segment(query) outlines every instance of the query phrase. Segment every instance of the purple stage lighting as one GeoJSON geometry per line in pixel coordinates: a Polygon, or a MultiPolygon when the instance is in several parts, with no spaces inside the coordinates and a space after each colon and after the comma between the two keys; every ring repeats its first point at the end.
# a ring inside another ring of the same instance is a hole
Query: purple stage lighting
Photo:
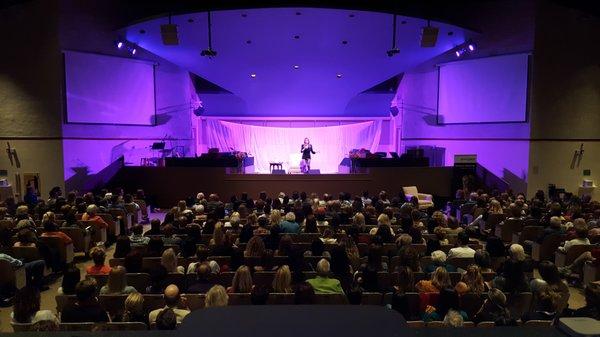
{"type": "Polygon", "coordinates": [[[472,43],[468,44],[468,47],[467,47],[469,51],[473,52],[476,48],[476,46],[472,43]]]}
{"type": "Polygon", "coordinates": [[[460,57],[462,54],[463,53],[459,50],[456,50],[455,53],[456,57],[460,57]]]}
{"type": "Polygon", "coordinates": [[[124,43],[121,41],[120,40],[117,44],[117,48],[120,49],[123,47],[124,43]]]}
{"type": "Polygon", "coordinates": [[[136,48],[132,48],[131,53],[133,55],[135,55],[137,51],[136,48]]]}
{"type": "Polygon", "coordinates": [[[255,73],[251,73],[253,74],[250,74],[251,79],[252,78],[256,78],[256,74],[255,73]]]}

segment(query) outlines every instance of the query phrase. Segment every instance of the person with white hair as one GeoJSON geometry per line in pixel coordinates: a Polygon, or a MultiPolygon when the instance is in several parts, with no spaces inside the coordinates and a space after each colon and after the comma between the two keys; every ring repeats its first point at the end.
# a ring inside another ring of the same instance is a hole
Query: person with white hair
{"type": "Polygon", "coordinates": [[[447,257],[446,253],[440,250],[436,250],[431,253],[431,257],[432,261],[431,264],[427,265],[424,270],[425,273],[430,273],[434,272],[437,267],[443,267],[449,272],[457,272],[456,267],[447,263],[447,257]]]}
{"type": "Polygon", "coordinates": [[[343,294],[344,292],[342,288],[339,280],[330,277],[330,265],[329,261],[325,259],[321,259],[317,264],[317,276],[314,278],[305,281],[310,284],[314,290],[315,294],[343,294]]]}
{"type": "Polygon", "coordinates": [[[443,320],[444,325],[447,327],[456,328],[463,327],[464,321],[463,317],[462,316],[458,311],[454,310],[449,310],[445,316],[443,320]]]}
{"type": "Polygon", "coordinates": [[[295,214],[292,212],[288,212],[285,216],[285,220],[281,222],[280,226],[281,230],[281,233],[296,234],[300,232],[300,227],[296,220],[295,214]]]}
{"type": "Polygon", "coordinates": [[[95,204],[91,204],[87,207],[86,211],[82,216],[82,220],[85,221],[90,221],[96,223],[99,227],[104,228],[108,228],[109,226],[104,220],[103,218],[98,215],[97,216],[98,208],[95,204]]]}

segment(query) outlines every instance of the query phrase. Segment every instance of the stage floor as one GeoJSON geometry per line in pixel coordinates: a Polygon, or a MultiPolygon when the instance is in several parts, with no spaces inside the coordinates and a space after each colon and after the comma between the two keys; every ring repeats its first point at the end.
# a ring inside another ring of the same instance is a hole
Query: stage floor
{"type": "Polygon", "coordinates": [[[343,191],[358,196],[364,191],[374,194],[385,189],[389,195],[395,195],[405,186],[417,186],[420,191],[446,198],[450,196],[453,171],[453,167],[399,167],[369,168],[367,173],[359,174],[227,174],[224,168],[214,167],[123,167],[110,182],[111,187],[119,186],[129,190],[144,189],[146,194],[155,196],[158,206],[163,208],[175,205],[177,201],[195,195],[199,192],[219,194],[222,200],[227,200],[233,195],[240,195],[243,191],[256,198],[261,191],[265,191],[272,196],[280,192],[290,193],[294,191],[322,194],[327,193],[335,195],[343,191]]]}

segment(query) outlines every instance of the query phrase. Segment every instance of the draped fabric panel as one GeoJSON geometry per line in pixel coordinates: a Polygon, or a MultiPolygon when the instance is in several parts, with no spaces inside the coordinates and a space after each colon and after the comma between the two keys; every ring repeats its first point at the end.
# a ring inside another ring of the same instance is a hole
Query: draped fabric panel
{"type": "Polygon", "coordinates": [[[207,119],[206,124],[206,141],[209,148],[217,148],[224,153],[234,150],[246,152],[254,157],[255,173],[269,173],[269,162],[282,162],[286,170],[291,166],[298,166],[301,157],[300,150],[304,138],[309,138],[314,150],[319,153],[312,155],[311,169],[320,169],[322,173],[337,173],[339,164],[343,158],[348,156],[349,151],[356,148],[364,148],[373,152],[377,151],[380,140],[382,124],[380,120],[356,123],[347,125],[306,128],[289,128],[254,126],[213,119],[207,119]]]}

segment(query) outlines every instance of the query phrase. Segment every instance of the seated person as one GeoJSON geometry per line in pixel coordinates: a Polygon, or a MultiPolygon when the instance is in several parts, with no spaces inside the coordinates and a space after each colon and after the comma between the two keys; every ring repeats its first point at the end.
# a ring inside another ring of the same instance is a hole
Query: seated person
{"type": "Polygon", "coordinates": [[[158,316],[163,310],[171,308],[175,314],[177,324],[181,323],[182,321],[190,312],[185,299],[180,296],[179,288],[175,285],[170,285],[165,288],[163,296],[166,306],[163,308],[154,310],[149,313],[149,323],[152,324],[156,322],[158,316]]]}
{"type": "Polygon", "coordinates": [[[511,316],[510,312],[506,306],[506,295],[501,290],[493,288],[488,293],[488,298],[484,302],[482,306],[474,316],[473,321],[478,323],[484,321],[491,321],[497,326],[517,325],[515,321],[511,316]]]}
{"type": "Polygon", "coordinates": [[[250,270],[246,265],[241,265],[236,271],[232,281],[232,285],[226,289],[228,293],[250,293],[254,287],[250,270]]]}
{"type": "Polygon", "coordinates": [[[129,238],[132,247],[137,247],[149,245],[148,244],[150,240],[150,237],[146,236],[143,235],[143,226],[138,224],[138,225],[133,226],[131,230],[133,232],[132,233],[129,238]]]}
{"type": "Polygon", "coordinates": [[[144,299],[143,295],[137,292],[132,292],[134,293],[129,294],[125,301],[124,310],[121,322],[140,322],[148,324],[148,314],[144,308],[144,299]]]}
{"type": "Polygon", "coordinates": [[[454,248],[450,249],[448,254],[448,258],[473,258],[475,254],[475,250],[468,246],[469,242],[469,235],[465,232],[460,232],[457,237],[458,241],[459,247],[454,248]]]}
{"type": "Polygon", "coordinates": [[[111,269],[108,277],[107,284],[100,289],[100,294],[104,295],[111,294],[109,295],[125,294],[129,294],[137,291],[135,288],[127,285],[126,271],[123,266],[118,266],[111,269]]]}
{"type": "Polygon", "coordinates": [[[161,228],[161,222],[160,220],[155,218],[150,221],[150,229],[144,233],[144,236],[155,236],[162,235],[161,228]]]}
{"type": "Polygon", "coordinates": [[[104,219],[98,215],[97,216],[98,208],[95,204],[91,204],[86,208],[86,212],[82,215],[82,220],[85,221],[91,221],[95,223],[98,227],[103,228],[107,228],[109,227],[108,223],[106,223],[104,219]]]}
{"type": "Polygon", "coordinates": [[[446,262],[447,258],[446,254],[442,251],[441,250],[437,250],[431,253],[432,263],[425,267],[424,272],[426,273],[430,273],[434,272],[437,267],[443,267],[449,272],[456,272],[456,267],[453,266],[447,263],[446,262]]]}
{"type": "Polygon", "coordinates": [[[281,234],[282,233],[295,234],[300,232],[300,228],[299,224],[295,221],[296,217],[294,213],[292,212],[288,212],[285,216],[285,220],[280,223],[281,234]]]}
{"type": "Polygon", "coordinates": [[[165,267],[168,273],[173,273],[184,274],[185,270],[183,266],[179,266],[178,264],[178,260],[177,256],[172,248],[167,248],[163,253],[161,257],[161,265],[165,267]]]}
{"type": "Polygon", "coordinates": [[[165,245],[174,245],[178,246],[182,244],[182,239],[179,237],[175,235],[175,228],[172,224],[168,224],[163,227],[163,241],[165,245]]]}
{"type": "Polygon", "coordinates": [[[40,292],[36,288],[29,286],[18,289],[14,297],[13,310],[11,317],[14,323],[31,323],[38,320],[41,317],[49,317],[58,323],[56,316],[49,310],[40,310],[40,292]]]}
{"type": "Polygon", "coordinates": [[[422,280],[418,282],[415,286],[416,290],[421,293],[438,293],[442,290],[447,288],[451,288],[451,282],[450,277],[447,271],[444,267],[437,267],[431,275],[431,280],[422,280]]]}
{"type": "Polygon", "coordinates": [[[109,318],[107,313],[100,305],[96,296],[97,291],[95,279],[85,279],[77,284],[75,292],[77,301],[73,304],[67,304],[61,313],[61,321],[65,323],[99,322],[108,322],[109,318]]]}
{"type": "Polygon", "coordinates": [[[215,285],[210,288],[206,295],[205,308],[216,307],[223,307],[228,305],[228,301],[229,297],[224,287],[220,285],[215,285]]]}
{"type": "Polygon", "coordinates": [[[86,268],[86,273],[89,275],[108,275],[111,270],[110,266],[105,265],[105,259],[106,257],[104,249],[100,247],[93,247],[89,253],[94,263],[93,265],[86,268]]]}
{"type": "Polygon", "coordinates": [[[305,281],[310,284],[314,290],[314,294],[343,294],[344,292],[342,288],[339,280],[329,277],[330,271],[330,265],[329,261],[325,259],[321,259],[317,265],[317,276],[314,278],[305,281]]]}
{"type": "Polygon", "coordinates": [[[210,266],[205,262],[198,264],[196,269],[197,277],[195,282],[188,286],[187,293],[206,293],[216,283],[211,280],[212,275],[210,266]]]}
{"type": "Polygon", "coordinates": [[[43,226],[44,228],[41,237],[56,237],[60,238],[65,245],[71,244],[73,242],[71,238],[63,232],[59,231],[59,227],[54,221],[54,217],[55,217],[53,212],[48,212],[44,214],[43,226]]]}
{"type": "Polygon", "coordinates": [[[546,286],[540,292],[537,297],[534,310],[530,312],[525,313],[521,321],[526,322],[530,320],[545,320],[550,321],[555,319],[558,310],[558,306],[560,301],[560,294],[554,291],[546,286]]]}
{"type": "Polygon", "coordinates": [[[588,237],[588,228],[587,224],[583,218],[579,218],[575,220],[573,226],[576,234],[576,238],[565,242],[563,247],[559,247],[559,251],[560,250],[564,252],[568,252],[569,248],[575,245],[591,245],[588,237]]]}
{"type": "Polygon", "coordinates": [[[164,308],[157,316],[156,321],[156,325],[155,325],[157,330],[175,330],[177,327],[177,317],[173,309],[169,308],[164,308]]]}
{"type": "Polygon", "coordinates": [[[46,265],[44,260],[36,260],[29,262],[24,262],[9,255],[0,252],[0,260],[7,261],[13,268],[25,267],[26,277],[26,282],[28,286],[36,287],[40,291],[44,291],[49,289],[44,283],[44,272],[46,265]]]}
{"type": "Polygon", "coordinates": [[[64,273],[61,285],[57,291],[57,295],[74,295],[76,286],[81,280],[81,276],[80,269],[75,266],[76,265],[70,264],[67,268],[64,273]]]}

